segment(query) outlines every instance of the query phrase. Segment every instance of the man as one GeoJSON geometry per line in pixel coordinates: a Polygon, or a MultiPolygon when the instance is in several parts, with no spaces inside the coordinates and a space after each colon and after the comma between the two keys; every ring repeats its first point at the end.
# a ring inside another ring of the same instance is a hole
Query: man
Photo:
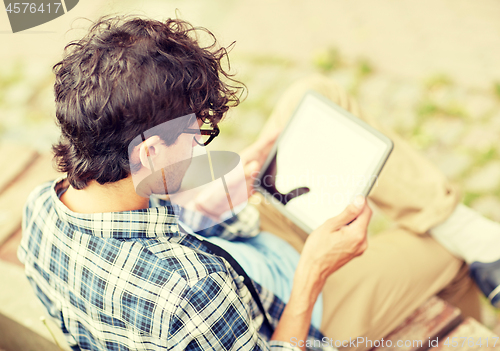
{"type": "MultiPolygon", "coordinates": [[[[194,146],[202,142],[197,130],[206,122],[217,135],[217,126],[227,109],[238,104],[238,89],[219,78],[231,78],[220,66],[226,52],[213,46],[200,48],[191,25],[179,20],[156,21],[133,18],[110,18],[99,21],[82,40],[69,45],[64,59],[55,66],[56,116],[63,135],[54,150],[59,169],[67,174],[67,178],[39,186],[29,197],[24,213],[23,240],[18,252],[35,291],[74,349],[88,350],[221,349],[304,349],[308,341],[326,348],[339,339],[343,347],[366,349],[368,344],[353,345],[344,340],[359,337],[374,340],[383,336],[426,299],[442,290],[452,302],[473,301],[475,296],[461,260],[455,258],[433,240],[423,234],[447,218],[457,205],[457,193],[440,174],[395,136],[395,151],[370,199],[400,224],[367,248],[366,232],[372,211],[361,197],[340,215],[327,221],[296,246],[300,255],[284,240],[259,230],[258,213],[254,206],[247,206],[239,213],[201,231],[198,224],[221,217],[223,212],[206,205],[211,191],[201,193],[180,212],[174,204],[151,195],[164,192],[175,195],[192,156],[194,146]],[[251,284],[241,277],[234,265],[214,252],[200,236],[226,249],[252,278],[251,284]],[[260,297],[250,296],[252,285],[260,297]]],[[[304,89],[313,87],[359,116],[354,103],[330,83],[319,77],[293,87],[279,104],[259,140],[241,154],[249,180],[259,170],[277,134],[270,131],[281,129],[304,89]]],[[[293,228],[264,203],[259,204],[262,228],[297,244],[293,228]]]]}

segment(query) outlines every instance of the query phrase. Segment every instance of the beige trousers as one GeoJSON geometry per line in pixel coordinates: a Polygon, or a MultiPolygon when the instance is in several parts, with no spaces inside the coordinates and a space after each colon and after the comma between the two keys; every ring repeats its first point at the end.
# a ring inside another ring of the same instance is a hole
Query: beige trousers
{"type": "MultiPolygon", "coordinates": [[[[322,76],[312,76],[298,82],[290,87],[278,103],[263,130],[263,134],[284,126],[307,90],[315,90],[376,128],[392,139],[394,143],[394,149],[368,199],[370,204],[376,206],[394,221],[394,227],[369,239],[369,247],[363,255],[354,259],[329,277],[323,291],[323,302],[324,306],[321,330],[329,339],[338,340],[360,337],[376,340],[385,336],[430,297],[436,294],[461,308],[463,314],[479,318],[479,303],[477,289],[469,277],[467,266],[449,253],[426,233],[432,227],[445,220],[454,209],[460,198],[457,188],[447,180],[440,171],[397,135],[380,127],[374,119],[362,114],[356,102],[332,81],[322,76]]],[[[261,216],[261,228],[285,239],[300,252],[307,235],[257,194],[250,201],[259,209],[261,216]]]]}

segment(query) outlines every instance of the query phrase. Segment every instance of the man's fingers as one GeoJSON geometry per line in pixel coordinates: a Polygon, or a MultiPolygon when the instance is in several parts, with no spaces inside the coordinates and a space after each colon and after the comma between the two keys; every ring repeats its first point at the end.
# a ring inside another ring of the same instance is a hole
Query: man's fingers
{"type": "Polygon", "coordinates": [[[250,177],[254,175],[256,173],[258,173],[260,167],[260,163],[256,160],[253,160],[244,166],[244,172],[246,177],[250,177]]]}
{"type": "Polygon", "coordinates": [[[282,130],[280,129],[275,129],[268,131],[265,135],[261,135],[259,139],[256,141],[261,145],[266,145],[274,143],[280,134],[282,130]]]}
{"type": "Polygon", "coordinates": [[[364,197],[357,197],[354,202],[346,207],[343,212],[338,215],[339,216],[334,217],[330,220],[332,224],[336,229],[340,227],[348,224],[357,218],[366,206],[364,197]]]}
{"type": "Polygon", "coordinates": [[[259,139],[239,153],[243,161],[244,166],[254,160],[258,161],[260,166],[263,164],[280,133],[280,130],[273,130],[264,135],[261,135],[259,139]]]}
{"type": "Polygon", "coordinates": [[[365,233],[371,218],[372,212],[369,206],[365,204],[363,208],[361,213],[357,217],[349,226],[351,230],[358,231],[365,231],[365,233]]]}

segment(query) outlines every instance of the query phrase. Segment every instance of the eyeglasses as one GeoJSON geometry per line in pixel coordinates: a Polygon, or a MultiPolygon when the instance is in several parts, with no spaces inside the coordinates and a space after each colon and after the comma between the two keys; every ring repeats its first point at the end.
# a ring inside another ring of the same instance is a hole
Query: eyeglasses
{"type": "Polygon", "coordinates": [[[206,129],[191,129],[187,128],[183,130],[183,133],[194,134],[195,134],[194,139],[198,145],[203,146],[207,146],[213,139],[219,135],[220,131],[217,125],[214,128],[210,130],[206,129]]]}

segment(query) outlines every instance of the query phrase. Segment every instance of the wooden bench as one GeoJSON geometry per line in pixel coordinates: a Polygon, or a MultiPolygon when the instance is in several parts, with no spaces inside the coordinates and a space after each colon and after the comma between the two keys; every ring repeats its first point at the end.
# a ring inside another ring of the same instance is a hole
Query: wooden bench
{"type": "MultiPolygon", "coordinates": [[[[0,350],[29,350],[44,351],[58,350],[49,332],[38,318],[44,313],[24,275],[22,265],[18,260],[16,254],[21,238],[22,209],[28,195],[40,183],[61,176],[52,167],[50,155],[41,155],[29,147],[12,145],[0,145],[0,219],[0,277],[3,286],[10,287],[6,289],[0,289],[0,350]]],[[[462,350],[493,350],[491,341],[497,336],[478,322],[471,319],[462,320],[459,310],[436,297],[432,297],[386,337],[384,346],[376,347],[372,350],[405,350],[412,351],[457,349],[462,350]],[[479,338],[490,340],[489,345],[483,344],[481,348],[476,343],[479,338]],[[466,341],[462,347],[464,337],[475,339],[474,346],[469,346],[466,341]],[[448,336],[450,346],[454,340],[458,340],[457,348],[445,345],[448,336]],[[402,346],[397,346],[398,341],[403,342],[402,346]],[[387,347],[387,341],[391,342],[391,347],[387,347]]],[[[51,329],[62,346],[67,349],[61,332],[52,324],[51,329]]],[[[500,340],[495,347],[500,350],[500,340]]]]}
{"type": "Polygon", "coordinates": [[[373,348],[372,351],[401,350],[407,351],[444,350],[452,349],[465,351],[480,350],[489,350],[500,349],[500,341],[497,335],[472,318],[468,318],[463,320],[459,309],[434,296],[421,306],[393,331],[383,339],[385,345],[373,348]],[[480,341],[483,345],[481,347],[477,345],[480,341]],[[496,340],[496,347],[494,348],[496,340]]]}
{"type": "MultiPolygon", "coordinates": [[[[14,235],[19,239],[21,229],[22,209],[28,195],[36,186],[45,181],[61,176],[51,167],[51,155],[41,155],[33,149],[27,146],[8,144],[1,144],[0,150],[0,246],[14,235]]],[[[7,254],[5,248],[3,253],[7,254]]]]}
{"type": "MultiPolygon", "coordinates": [[[[0,350],[12,351],[16,350],[51,351],[61,350],[54,344],[53,338],[45,325],[41,322],[40,317],[45,313],[41,304],[34,294],[28,281],[25,277],[23,267],[17,258],[17,248],[21,239],[21,223],[23,206],[29,194],[36,186],[45,181],[61,176],[51,167],[51,155],[41,155],[33,149],[24,145],[0,144],[0,279],[2,286],[0,290],[0,350]]],[[[48,321],[49,326],[60,344],[65,350],[69,350],[62,334],[58,327],[48,321]]]]}

